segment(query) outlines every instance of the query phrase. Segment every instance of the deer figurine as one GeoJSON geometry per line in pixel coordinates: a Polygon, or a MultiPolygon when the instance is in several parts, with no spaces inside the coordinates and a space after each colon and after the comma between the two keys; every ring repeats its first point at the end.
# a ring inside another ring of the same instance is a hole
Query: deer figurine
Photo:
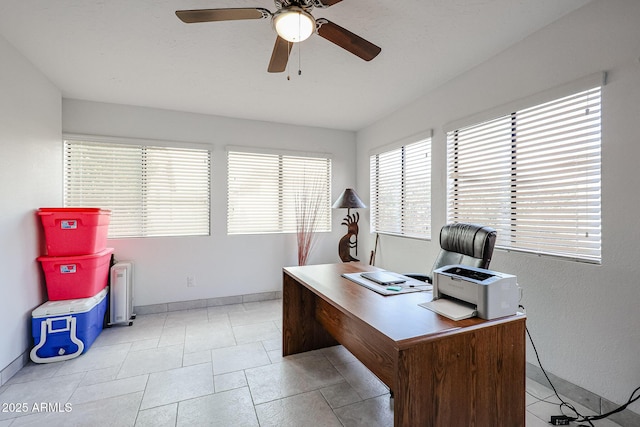
{"type": "Polygon", "coordinates": [[[343,262],[358,261],[359,260],[351,256],[350,252],[351,248],[355,248],[357,253],[357,237],[359,229],[358,228],[359,213],[357,212],[352,215],[347,215],[343,220],[342,225],[347,225],[347,234],[340,239],[338,247],[339,255],[343,262]],[[351,241],[352,235],[355,238],[353,242],[351,241]]]}

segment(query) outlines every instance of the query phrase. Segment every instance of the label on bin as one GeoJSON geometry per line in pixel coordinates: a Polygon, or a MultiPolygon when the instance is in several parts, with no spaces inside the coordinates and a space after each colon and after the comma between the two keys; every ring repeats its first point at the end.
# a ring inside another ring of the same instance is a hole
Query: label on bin
{"type": "Polygon", "coordinates": [[[61,223],[61,229],[77,229],[77,220],[62,220],[61,223]]]}
{"type": "Polygon", "coordinates": [[[76,264],[69,264],[65,265],[62,265],[60,266],[60,270],[61,274],[77,273],[76,272],[76,264]]]}

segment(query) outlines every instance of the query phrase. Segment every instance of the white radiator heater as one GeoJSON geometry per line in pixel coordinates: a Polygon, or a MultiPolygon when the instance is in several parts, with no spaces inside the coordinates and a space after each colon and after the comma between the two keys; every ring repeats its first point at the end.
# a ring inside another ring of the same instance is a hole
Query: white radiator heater
{"type": "Polygon", "coordinates": [[[119,324],[128,324],[130,327],[133,323],[132,320],[136,318],[133,312],[133,263],[121,261],[115,264],[111,267],[110,274],[110,315],[109,326],[119,324]]]}

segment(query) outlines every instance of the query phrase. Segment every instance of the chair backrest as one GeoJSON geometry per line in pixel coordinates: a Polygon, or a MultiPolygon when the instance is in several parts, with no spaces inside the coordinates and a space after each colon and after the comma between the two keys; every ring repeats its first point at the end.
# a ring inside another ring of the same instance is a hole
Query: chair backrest
{"type": "Polygon", "coordinates": [[[432,271],[446,265],[459,264],[488,269],[492,256],[497,234],[496,230],[490,227],[475,224],[463,223],[453,223],[445,225],[441,230],[440,235],[440,242],[441,250],[435,261],[432,271]]]}

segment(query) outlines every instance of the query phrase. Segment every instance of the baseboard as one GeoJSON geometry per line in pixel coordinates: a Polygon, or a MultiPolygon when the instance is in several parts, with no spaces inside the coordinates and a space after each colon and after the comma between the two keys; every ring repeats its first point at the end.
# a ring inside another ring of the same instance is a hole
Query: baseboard
{"type": "Polygon", "coordinates": [[[29,355],[30,349],[29,349],[24,352],[8,365],[0,371],[0,387],[6,383],[21,369],[28,363],[30,359],[29,355]]]}
{"type": "MultiPolygon", "coordinates": [[[[547,372],[548,375],[558,393],[593,411],[598,414],[606,413],[621,406],[598,395],[561,378],[547,372]]],[[[628,409],[606,418],[623,426],[640,426],[640,415],[628,409]]],[[[547,387],[551,387],[540,367],[527,362],[526,371],[527,377],[547,387]]]]}
{"type": "Polygon", "coordinates": [[[234,296],[203,299],[167,303],[137,306],[133,307],[136,315],[145,314],[154,314],[174,311],[203,308],[234,304],[257,302],[278,299],[282,298],[282,291],[267,292],[241,295],[234,296]]]}

